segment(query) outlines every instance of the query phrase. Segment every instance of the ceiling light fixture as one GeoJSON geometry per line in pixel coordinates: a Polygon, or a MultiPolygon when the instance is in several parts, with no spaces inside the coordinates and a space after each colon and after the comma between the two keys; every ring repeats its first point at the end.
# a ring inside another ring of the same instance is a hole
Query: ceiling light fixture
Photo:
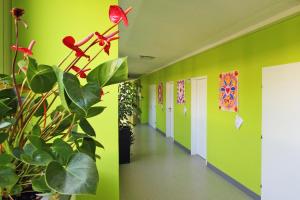
{"type": "Polygon", "coordinates": [[[156,58],[157,57],[145,55],[140,55],[140,58],[146,60],[152,60],[156,58]]]}

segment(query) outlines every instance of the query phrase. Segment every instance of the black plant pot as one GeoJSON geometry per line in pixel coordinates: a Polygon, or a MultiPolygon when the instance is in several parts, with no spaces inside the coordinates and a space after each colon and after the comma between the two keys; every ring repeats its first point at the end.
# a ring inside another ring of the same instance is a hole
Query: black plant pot
{"type": "MultiPolygon", "coordinates": [[[[37,197],[35,192],[26,192],[24,193],[23,193],[19,196],[13,196],[11,197],[15,200],[37,200],[37,197]]],[[[3,200],[11,200],[11,198],[7,197],[2,197],[3,200]]]]}
{"type": "Polygon", "coordinates": [[[119,163],[121,164],[125,164],[130,163],[130,147],[132,143],[132,132],[130,127],[120,127],[119,132],[119,163]]]}

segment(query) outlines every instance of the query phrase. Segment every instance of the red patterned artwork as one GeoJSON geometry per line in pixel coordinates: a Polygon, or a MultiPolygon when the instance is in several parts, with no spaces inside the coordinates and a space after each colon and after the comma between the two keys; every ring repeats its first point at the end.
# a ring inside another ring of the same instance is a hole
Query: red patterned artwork
{"type": "Polygon", "coordinates": [[[163,104],[163,84],[161,81],[158,85],[158,102],[159,104],[163,104]]]}
{"type": "Polygon", "coordinates": [[[219,109],[224,111],[237,112],[238,112],[238,75],[239,75],[238,71],[232,71],[234,72],[221,73],[219,77],[219,109]]]}
{"type": "Polygon", "coordinates": [[[177,81],[177,104],[184,104],[185,102],[185,81],[183,80],[179,80],[181,81],[177,81]]]}

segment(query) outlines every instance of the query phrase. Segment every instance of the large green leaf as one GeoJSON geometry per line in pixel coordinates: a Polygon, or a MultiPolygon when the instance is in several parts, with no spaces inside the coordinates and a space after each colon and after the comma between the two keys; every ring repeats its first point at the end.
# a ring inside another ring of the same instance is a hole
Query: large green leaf
{"type": "Polygon", "coordinates": [[[0,99],[5,99],[5,105],[11,109],[8,110],[4,113],[1,112],[0,115],[1,117],[13,114],[16,112],[18,104],[17,97],[14,89],[12,88],[8,88],[6,89],[0,90],[0,99]]]}
{"type": "Polygon", "coordinates": [[[37,151],[33,152],[31,164],[36,165],[43,166],[47,166],[53,159],[53,158],[48,152],[41,150],[35,150],[37,151]]]}
{"type": "Polygon", "coordinates": [[[28,139],[33,146],[37,149],[46,149],[48,147],[44,140],[43,141],[40,137],[33,135],[29,136],[28,135],[28,139]]]}
{"type": "Polygon", "coordinates": [[[49,162],[53,160],[50,149],[46,143],[39,137],[35,135],[32,135],[28,136],[28,141],[24,147],[24,150],[15,148],[13,152],[14,156],[19,159],[26,163],[33,165],[43,166],[47,166],[49,162]]]}
{"type": "Polygon", "coordinates": [[[31,135],[36,136],[38,136],[38,138],[41,134],[41,129],[39,125],[36,125],[32,128],[31,135]]]}
{"type": "Polygon", "coordinates": [[[7,188],[7,187],[15,185],[17,182],[19,177],[16,175],[13,168],[6,166],[0,166],[0,188],[7,188]]]}
{"type": "Polygon", "coordinates": [[[20,70],[21,70],[26,73],[26,68],[27,68],[29,64],[29,60],[26,59],[22,59],[18,61],[17,64],[20,70]]]}
{"type": "Polygon", "coordinates": [[[34,178],[32,181],[32,187],[34,191],[44,193],[50,193],[51,191],[51,190],[47,185],[45,180],[45,176],[44,175],[37,178],[34,178]]]}
{"type": "Polygon", "coordinates": [[[93,128],[89,122],[84,118],[81,119],[79,124],[82,130],[87,134],[91,136],[96,136],[95,130],[93,128]]]}
{"type": "Polygon", "coordinates": [[[67,96],[65,91],[65,87],[63,81],[64,75],[64,71],[63,71],[59,68],[55,66],[53,67],[57,78],[59,92],[59,96],[61,101],[62,106],[68,111],[69,111],[69,106],[67,105],[71,102],[70,101],[67,96]]]}
{"type": "Polygon", "coordinates": [[[36,61],[32,58],[29,57],[29,61],[27,73],[26,73],[29,85],[33,92],[38,93],[44,93],[50,91],[53,87],[57,81],[56,75],[52,67],[51,66],[43,65],[37,65],[36,61]]]}
{"type": "Polygon", "coordinates": [[[0,99],[0,116],[5,116],[7,112],[11,110],[12,108],[8,106],[6,102],[10,99],[8,98],[4,99],[0,99]]]}
{"type": "Polygon", "coordinates": [[[45,173],[46,181],[47,185],[53,190],[61,194],[71,195],[82,194],[96,194],[97,187],[99,180],[99,176],[95,162],[92,158],[85,154],[81,153],[76,153],[71,159],[67,166],[62,166],[59,162],[53,161],[48,165],[45,173]]]}
{"type": "Polygon", "coordinates": [[[86,134],[74,132],[75,131],[71,132],[71,136],[70,141],[78,141],[79,139],[81,140],[85,140],[83,139],[88,138],[94,140],[96,146],[100,148],[103,148],[104,150],[104,146],[101,143],[96,140],[97,139],[86,134]]]}
{"type": "Polygon", "coordinates": [[[3,154],[0,154],[0,166],[6,166],[10,164],[12,160],[12,158],[9,154],[5,153],[1,153],[3,154]]]}
{"type": "Polygon", "coordinates": [[[25,153],[24,152],[20,147],[17,147],[13,149],[12,153],[13,157],[19,160],[21,160],[21,155],[25,153]]]}
{"type": "Polygon", "coordinates": [[[107,107],[96,106],[95,107],[91,107],[88,111],[88,113],[86,117],[86,118],[90,118],[98,115],[102,113],[106,108],[107,107]]]}
{"type": "Polygon", "coordinates": [[[94,140],[91,138],[84,138],[82,144],[79,149],[79,151],[84,153],[88,155],[95,160],[96,146],[95,140],[94,140]]]}
{"type": "Polygon", "coordinates": [[[15,119],[13,118],[7,118],[0,121],[0,130],[3,129],[5,129],[11,126],[15,123],[15,119]]]}
{"type": "Polygon", "coordinates": [[[5,140],[6,142],[6,140],[9,136],[10,135],[6,132],[0,132],[0,144],[2,144],[5,140]]]}
{"type": "Polygon", "coordinates": [[[52,152],[60,163],[63,164],[68,164],[66,163],[70,160],[69,159],[73,154],[74,153],[72,147],[67,143],[60,138],[57,138],[53,143],[51,147],[52,151],[52,152]]]}
{"type": "Polygon", "coordinates": [[[117,83],[122,82],[128,79],[128,71],[127,58],[117,58],[119,59],[112,60],[101,64],[95,68],[89,73],[87,77],[87,81],[90,83],[97,83],[102,87],[117,83]]]}
{"type": "Polygon", "coordinates": [[[40,149],[36,149],[31,143],[27,143],[24,148],[24,150],[19,156],[20,160],[21,160],[26,163],[33,165],[42,166],[47,166],[53,159],[52,155],[48,152],[44,150],[40,149]]]}
{"type": "Polygon", "coordinates": [[[71,101],[73,103],[80,109],[82,113],[86,115],[88,114],[88,110],[95,104],[100,101],[100,94],[101,90],[98,84],[96,83],[89,83],[83,86],[81,86],[79,81],[77,77],[75,75],[68,73],[64,73],[63,80],[64,88],[67,95],[71,101]]]}
{"type": "Polygon", "coordinates": [[[37,149],[32,143],[28,142],[27,142],[24,147],[23,150],[22,155],[24,153],[30,156],[32,156],[33,152],[37,150],[37,149]]]}
{"type": "MultiPolygon", "coordinates": [[[[10,75],[6,75],[0,74],[0,82],[2,82],[4,84],[11,85],[9,86],[13,85],[13,80],[12,75],[8,76],[10,75]]],[[[26,75],[23,73],[19,73],[21,74],[15,74],[16,82],[17,85],[23,84],[24,79],[25,81],[26,75]]],[[[29,86],[26,84],[25,82],[25,86],[29,86]]]]}
{"type": "Polygon", "coordinates": [[[11,79],[9,75],[5,74],[0,74],[0,83],[4,85],[5,84],[11,84],[11,79]]]}

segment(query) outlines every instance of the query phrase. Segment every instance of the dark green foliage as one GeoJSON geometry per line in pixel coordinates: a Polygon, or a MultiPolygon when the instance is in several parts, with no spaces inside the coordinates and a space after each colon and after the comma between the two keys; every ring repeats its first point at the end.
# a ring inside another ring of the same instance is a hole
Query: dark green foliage
{"type": "Polygon", "coordinates": [[[100,157],[96,153],[96,148],[104,148],[102,144],[96,140],[96,133],[92,126],[87,119],[101,114],[106,108],[95,104],[100,102],[102,87],[123,81],[127,79],[127,64],[126,57],[106,62],[95,68],[89,75],[85,84],[78,80],[78,76],[62,70],[57,67],[52,67],[45,65],[38,65],[34,58],[29,58],[20,62],[21,66],[28,64],[26,77],[20,77],[21,86],[17,89],[22,90],[21,97],[22,108],[19,104],[15,88],[13,87],[11,77],[6,75],[0,75],[0,83],[7,84],[5,89],[0,89],[0,192],[5,190],[10,195],[17,195],[29,188],[42,193],[59,194],[61,199],[70,199],[70,195],[83,194],[95,194],[99,180],[99,176],[95,160],[100,157]],[[76,129],[80,126],[84,133],[77,133],[76,129]],[[61,105],[54,103],[58,98],[61,105]],[[54,104],[58,107],[51,108],[54,104]]]}
{"type": "Polygon", "coordinates": [[[129,118],[140,114],[140,110],[138,104],[140,99],[139,92],[139,86],[136,82],[130,81],[126,81],[128,82],[121,83],[119,86],[119,130],[120,138],[125,138],[120,136],[125,134],[129,137],[130,143],[131,144],[133,144],[134,138],[133,129],[132,129],[134,124],[131,123],[133,122],[130,122],[129,118]]]}
{"type": "Polygon", "coordinates": [[[121,83],[119,86],[119,126],[127,126],[131,125],[129,121],[129,117],[133,116],[135,114],[139,114],[140,110],[138,106],[139,98],[138,91],[137,93],[138,88],[136,84],[136,83],[129,81],[127,82],[121,83]]]}

